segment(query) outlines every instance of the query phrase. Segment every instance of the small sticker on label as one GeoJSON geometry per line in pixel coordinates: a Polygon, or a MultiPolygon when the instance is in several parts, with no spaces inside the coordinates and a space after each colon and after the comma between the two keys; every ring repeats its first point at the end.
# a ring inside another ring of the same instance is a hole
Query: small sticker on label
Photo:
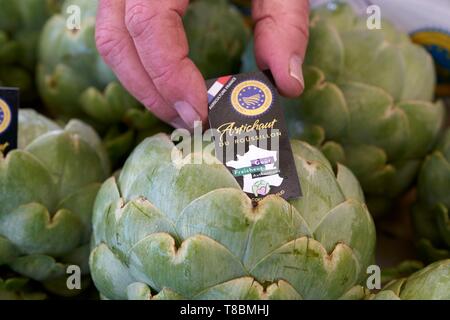
{"type": "Polygon", "coordinates": [[[17,148],[17,138],[18,116],[19,90],[15,88],[4,88],[0,87],[0,153],[6,155],[10,151],[17,148]]]}
{"type": "Polygon", "coordinates": [[[301,196],[301,190],[288,135],[282,108],[279,102],[279,95],[270,72],[256,72],[218,78],[207,82],[208,92],[210,126],[214,133],[216,155],[227,167],[247,194],[252,200],[257,201],[270,194],[274,194],[289,199],[301,196]]]}

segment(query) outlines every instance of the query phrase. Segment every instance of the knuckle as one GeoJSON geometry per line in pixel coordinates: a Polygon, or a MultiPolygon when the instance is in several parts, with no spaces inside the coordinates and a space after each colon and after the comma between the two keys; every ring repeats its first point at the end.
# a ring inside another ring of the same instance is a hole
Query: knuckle
{"type": "Polygon", "coordinates": [[[159,67],[156,69],[152,70],[151,78],[156,87],[160,89],[162,93],[166,92],[173,90],[179,90],[179,88],[173,85],[182,82],[195,80],[195,76],[193,76],[194,70],[191,62],[188,57],[184,57],[180,58],[175,58],[170,61],[166,61],[163,67],[159,67]]]}
{"type": "Polygon", "coordinates": [[[132,37],[138,37],[146,32],[151,25],[152,25],[154,20],[158,15],[156,7],[142,4],[137,4],[132,6],[126,10],[125,19],[125,23],[128,30],[132,37]]]}
{"type": "Polygon", "coordinates": [[[290,25],[296,33],[300,34],[304,39],[308,39],[309,37],[309,27],[308,23],[299,23],[295,21],[292,23],[290,23],[290,25]]]}
{"type": "Polygon", "coordinates": [[[147,95],[141,99],[140,99],[143,105],[148,109],[153,112],[157,111],[160,105],[160,102],[158,97],[157,94],[149,94],[151,95],[147,95]]]}
{"type": "Polygon", "coordinates": [[[169,119],[177,114],[170,108],[167,105],[161,97],[160,97],[158,92],[154,92],[147,95],[141,99],[140,100],[147,110],[148,110],[158,117],[163,119],[165,118],[169,119]]]}
{"type": "Polygon", "coordinates": [[[172,71],[172,67],[170,66],[162,68],[161,69],[156,71],[152,78],[154,82],[159,84],[162,83],[168,83],[172,77],[173,72],[172,71]]]}
{"type": "Polygon", "coordinates": [[[117,30],[102,27],[97,29],[95,37],[97,49],[100,54],[108,65],[116,65],[120,64],[123,58],[123,54],[122,53],[126,46],[126,42],[125,42],[123,37],[117,36],[117,30]]]}
{"type": "Polygon", "coordinates": [[[164,67],[159,67],[156,71],[155,69],[152,78],[153,81],[157,86],[161,86],[171,82],[178,77],[181,71],[181,64],[182,66],[181,60],[177,60],[166,64],[164,67]]]}

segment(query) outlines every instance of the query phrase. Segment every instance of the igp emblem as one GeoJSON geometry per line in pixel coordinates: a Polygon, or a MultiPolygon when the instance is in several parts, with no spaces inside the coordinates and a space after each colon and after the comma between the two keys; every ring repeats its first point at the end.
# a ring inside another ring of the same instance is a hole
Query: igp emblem
{"type": "Polygon", "coordinates": [[[267,111],[271,107],[273,103],[273,94],[271,90],[267,85],[260,81],[256,80],[249,80],[241,83],[236,86],[233,90],[231,94],[231,103],[234,109],[241,114],[247,116],[252,117],[260,115],[267,111]]]}

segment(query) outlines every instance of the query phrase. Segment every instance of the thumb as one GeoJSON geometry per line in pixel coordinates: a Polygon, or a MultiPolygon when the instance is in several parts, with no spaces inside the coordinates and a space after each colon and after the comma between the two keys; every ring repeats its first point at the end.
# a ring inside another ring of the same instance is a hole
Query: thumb
{"type": "Polygon", "coordinates": [[[253,18],[256,22],[255,31],[255,52],[258,65],[261,69],[270,69],[274,77],[279,90],[284,95],[290,97],[295,97],[301,94],[304,88],[304,82],[302,68],[308,41],[309,7],[309,0],[253,0],[253,18]]]}

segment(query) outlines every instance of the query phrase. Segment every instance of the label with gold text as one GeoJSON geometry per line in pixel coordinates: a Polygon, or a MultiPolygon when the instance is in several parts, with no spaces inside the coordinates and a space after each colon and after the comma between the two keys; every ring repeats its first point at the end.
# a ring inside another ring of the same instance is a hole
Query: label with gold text
{"type": "Polygon", "coordinates": [[[274,194],[289,199],[301,196],[301,190],[285,122],[283,110],[279,102],[279,95],[275,86],[270,71],[233,75],[207,81],[209,106],[209,117],[210,125],[213,130],[217,157],[224,163],[250,198],[255,201],[259,200],[270,194],[274,194]]]}

